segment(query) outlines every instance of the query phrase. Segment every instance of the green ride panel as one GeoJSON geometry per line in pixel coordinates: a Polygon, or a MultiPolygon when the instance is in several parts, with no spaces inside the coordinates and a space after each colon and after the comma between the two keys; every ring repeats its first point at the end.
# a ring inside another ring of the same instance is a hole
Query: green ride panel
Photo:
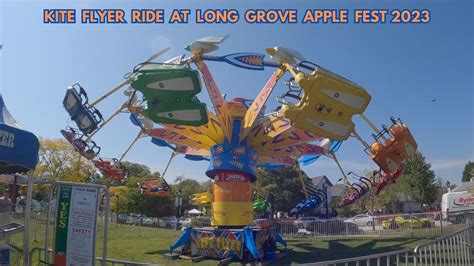
{"type": "Polygon", "coordinates": [[[193,70],[186,66],[169,65],[159,64],[153,64],[142,68],[132,83],[132,88],[141,92],[147,102],[147,106],[143,111],[143,115],[157,123],[197,126],[208,123],[208,118],[205,104],[200,102],[196,96],[201,90],[201,86],[198,71],[193,70]]]}

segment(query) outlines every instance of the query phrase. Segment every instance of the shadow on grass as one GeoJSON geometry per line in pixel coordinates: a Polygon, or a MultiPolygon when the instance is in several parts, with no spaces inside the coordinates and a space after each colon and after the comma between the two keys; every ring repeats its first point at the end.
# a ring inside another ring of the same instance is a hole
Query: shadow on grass
{"type": "Polygon", "coordinates": [[[282,264],[299,263],[307,263],[324,261],[371,255],[381,253],[406,249],[410,247],[415,243],[420,241],[420,239],[402,238],[395,239],[337,239],[319,240],[320,244],[316,245],[313,243],[303,243],[299,240],[287,240],[293,250],[288,257],[282,260],[282,264]]]}
{"type": "Polygon", "coordinates": [[[167,253],[169,253],[169,249],[163,249],[161,250],[152,251],[148,252],[144,252],[145,255],[163,255],[167,253]]]}

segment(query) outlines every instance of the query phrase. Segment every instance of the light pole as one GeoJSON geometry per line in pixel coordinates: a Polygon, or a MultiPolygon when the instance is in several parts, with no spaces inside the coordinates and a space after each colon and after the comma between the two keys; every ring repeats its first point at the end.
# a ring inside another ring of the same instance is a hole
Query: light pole
{"type": "Polygon", "coordinates": [[[119,220],[119,195],[115,193],[111,195],[114,197],[116,197],[117,201],[116,202],[116,225],[117,227],[120,221],[119,220]]]}
{"type": "Polygon", "coordinates": [[[116,210],[118,216],[119,214],[119,209],[120,211],[119,206],[119,195],[117,194],[115,195],[117,199],[116,206],[116,210]]]}
{"type": "Polygon", "coordinates": [[[179,230],[179,222],[181,211],[182,200],[181,195],[181,191],[182,190],[178,189],[176,195],[175,206],[176,204],[177,210],[177,217],[176,230],[179,230]]]}
{"type": "Polygon", "coordinates": [[[328,204],[329,198],[328,200],[328,195],[327,191],[329,187],[329,186],[326,182],[324,183],[323,184],[323,192],[325,196],[326,200],[325,201],[325,217],[326,219],[330,218],[328,217],[329,213],[328,210],[328,206],[329,202],[328,204]]]}

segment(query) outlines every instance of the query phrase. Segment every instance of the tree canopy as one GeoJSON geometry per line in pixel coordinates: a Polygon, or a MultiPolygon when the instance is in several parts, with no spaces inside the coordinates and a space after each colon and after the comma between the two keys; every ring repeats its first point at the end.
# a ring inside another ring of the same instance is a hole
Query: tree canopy
{"type": "MultiPolygon", "coordinates": [[[[133,162],[121,162],[129,171],[128,179],[122,182],[112,181],[103,177],[96,170],[91,162],[81,157],[71,146],[67,141],[55,139],[40,139],[40,160],[36,170],[36,175],[57,180],[76,182],[89,182],[106,185],[110,188],[111,198],[111,210],[115,212],[128,212],[141,213],[154,217],[176,215],[175,198],[180,190],[183,210],[194,208],[190,203],[191,195],[197,193],[212,190],[212,181],[208,180],[202,183],[184,176],[167,177],[168,180],[174,180],[171,194],[166,197],[157,197],[141,195],[138,183],[148,178],[160,178],[160,172],[152,172],[148,166],[133,162]]],[[[405,161],[403,174],[398,178],[396,183],[384,190],[376,197],[372,191],[366,196],[354,204],[344,208],[337,208],[339,214],[351,215],[385,207],[389,207],[393,211],[397,211],[401,199],[410,199],[419,203],[429,205],[442,195],[452,185],[436,177],[429,164],[421,153],[417,153],[405,161]]],[[[277,170],[268,171],[259,169],[257,181],[253,185],[254,190],[270,193],[274,195],[272,211],[290,212],[295,206],[305,198],[300,178],[300,172],[294,167],[283,167],[277,170]]],[[[465,176],[470,176],[474,168],[474,162],[468,162],[463,173],[463,180],[467,180],[465,176]]],[[[37,186],[34,191],[37,198],[46,198],[47,194],[43,186],[37,186]]],[[[301,172],[306,180],[310,179],[305,173],[301,172]]],[[[338,201],[334,201],[332,207],[336,208],[338,201]]]]}
{"type": "Polygon", "coordinates": [[[283,167],[279,169],[270,171],[260,170],[258,172],[257,184],[255,185],[255,189],[265,191],[273,194],[274,198],[273,211],[279,211],[288,212],[305,198],[301,190],[303,189],[299,175],[299,171],[292,167],[283,167]]]}
{"type": "Polygon", "coordinates": [[[60,139],[49,139],[41,138],[40,141],[39,162],[35,171],[35,175],[57,180],[73,182],[87,182],[90,176],[94,174],[96,170],[91,162],[81,157],[67,141],[60,139]]]}
{"type": "Polygon", "coordinates": [[[443,184],[442,179],[437,179],[434,173],[431,169],[431,165],[427,163],[424,156],[420,153],[416,153],[404,162],[404,173],[398,178],[396,182],[383,190],[379,195],[375,196],[373,189],[366,195],[355,203],[344,208],[337,208],[338,213],[347,216],[351,216],[358,213],[364,213],[379,209],[384,207],[388,208],[393,212],[397,212],[401,211],[399,208],[400,203],[407,200],[411,200],[418,203],[428,205],[432,204],[436,199],[441,197],[440,191],[447,190],[446,185],[453,187],[449,184],[443,184]]]}
{"type": "Polygon", "coordinates": [[[403,186],[411,197],[415,201],[419,203],[428,205],[433,203],[437,199],[436,177],[434,172],[431,168],[431,164],[427,163],[425,158],[422,154],[418,152],[404,162],[404,170],[401,178],[407,186],[403,186]]]}
{"type": "Polygon", "coordinates": [[[470,181],[473,176],[474,178],[474,162],[469,161],[465,166],[462,176],[462,182],[466,182],[470,181]]]}

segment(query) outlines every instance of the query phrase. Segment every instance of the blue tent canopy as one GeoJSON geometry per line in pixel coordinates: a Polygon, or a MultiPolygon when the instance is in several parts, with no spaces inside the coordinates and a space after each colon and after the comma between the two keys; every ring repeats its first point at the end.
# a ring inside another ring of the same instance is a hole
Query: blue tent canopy
{"type": "Polygon", "coordinates": [[[10,174],[26,172],[35,168],[38,161],[39,142],[36,136],[30,132],[24,130],[18,125],[5,106],[2,95],[0,93],[0,174],[10,174]]]}

